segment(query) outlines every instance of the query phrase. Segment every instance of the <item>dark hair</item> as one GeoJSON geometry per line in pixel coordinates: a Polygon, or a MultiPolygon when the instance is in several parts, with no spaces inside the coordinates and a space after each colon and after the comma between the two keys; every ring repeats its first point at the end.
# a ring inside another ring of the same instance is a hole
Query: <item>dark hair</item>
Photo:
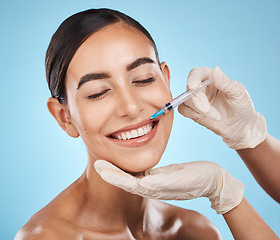
{"type": "Polygon", "coordinates": [[[149,33],[140,23],[128,16],[118,11],[103,8],[101,9],[92,9],[77,13],[71,16],[64,21],[53,35],[46,53],[45,63],[46,71],[46,76],[48,84],[52,97],[57,98],[61,104],[67,104],[67,99],[65,87],[65,80],[68,67],[74,55],[83,42],[91,35],[106,26],[112,24],[119,22],[122,22],[138,30],[146,36],[150,40],[155,52],[158,63],[159,63],[159,59],[156,44],[149,33]]]}

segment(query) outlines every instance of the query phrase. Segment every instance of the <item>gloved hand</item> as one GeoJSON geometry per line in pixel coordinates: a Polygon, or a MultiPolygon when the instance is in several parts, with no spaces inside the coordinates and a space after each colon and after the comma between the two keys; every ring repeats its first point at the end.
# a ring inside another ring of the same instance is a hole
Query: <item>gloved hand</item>
{"type": "Polygon", "coordinates": [[[200,86],[201,82],[209,78],[212,82],[205,90],[198,93],[193,97],[179,106],[179,112],[184,116],[191,118],[196,122],[206,127],[222,137],[224,142],[231,148],[236,149],[253,148],[263,141],[265,138],[267,133],[266,124],[264,117],[256,111],[249,95],[245,87],[239,82],[230,79],[217,67],[212,69],[205,67],[201,67],[195,68],[190,72],[188,79],[188,87],[193,90],[198,88],[200,86]]]}
{"type": "Polygon", "coordinates": [[[209,198],[212,208],[217,211],[218,214],[223,214],[229,211],[239,204],[243,198],[244,186],[241,182],[233,177],[224,169],[219,165],[213,162],[202,161],[198,162],[191,162],[180,164],[175,164],[163,167],[148,170],[142,175],[133,176],[130,174],[125,172],[108,162],[103,160],[97,160],[94,165],[96,170],[104,180],[113,185],[123,189],[128,192],[139,195],[143,197],[166,200],[187,200],[201,197],[205,197],[209,198]]]}

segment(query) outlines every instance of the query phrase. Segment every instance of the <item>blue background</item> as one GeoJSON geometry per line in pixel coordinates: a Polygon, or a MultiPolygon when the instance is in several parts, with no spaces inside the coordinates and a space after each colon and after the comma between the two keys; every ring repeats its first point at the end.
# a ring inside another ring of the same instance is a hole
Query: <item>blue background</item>
{"type": "MultiPolygon", "coordinates": [[[[171,88],[174,96],[184,91],[188,73],[193,67],[200,66],[213,67],[217,65],[231,78],[242,82],[248,90],[258,111],[265,116],[270,134],[280,139],[279,120],[280,114],[279,105],[280,99],[279,95],[280,83],[279,71],[280,41],[280,0],[255,1],[250,0],[222,1],[215,0],[177,1],[156,1],[146,0],[138,1],[122,0],[84,1],[54,0],[42,1],[1,1],[0,18],[0,60],[1,92],[0,96],[1,112],[1,142],[0,146],[1,156],[0,181],[0,239],[12,239],[18,230],[29,218],[81,175],[86,165],[86,151],[81,139],[72,139],[61,130],[46,108],[46,100],[50,96],[45,78],[44,57],[50,38],[62,21],[73,13],[90,8],[108,7],[122,11],[136,19],[148,29],[157,43],[161,59],[169,64],[171,71],[171,88]]],[[[245,196],[274,231],[280,236],[280,205],[270,198],[259,186],[235,151],[228,148],[222,141],[220,137],[190,120],[183,117],[176,111],[174,125],[169,144],[159,165],[163,165],[187,161],[208,160],[217,162],[246,185],[245,196]]],[[[219,228],[224,239],[233,239],[223,217],[210,208],[210,203],[206,198],[187,201],[172,201],[173,204],[186,208],[196,210],[205,215],[219,228]]]]}

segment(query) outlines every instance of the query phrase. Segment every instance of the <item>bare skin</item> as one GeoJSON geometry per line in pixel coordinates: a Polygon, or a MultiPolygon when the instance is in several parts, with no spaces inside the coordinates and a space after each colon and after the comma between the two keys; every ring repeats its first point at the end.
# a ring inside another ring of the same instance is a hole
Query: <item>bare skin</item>
{"type": "Polygon", "coordinates": [[[74,183],[60,194],[49,204],[33,216],[16,235],[15,240],[76,239],[183,239],[221,239],[220,234],[216,228],[207,218],[196,212],[183,209],[128,193],[103,181],[94,169],[94,162],[98,159],[105,159],[128,172],[142,172],[156,165],[160,159],[168,141],[173,121],[173,113],[160,117],[155,126],[142,136],[128,141],[109,137],[119,132],[131,131],[140,128],[152,127],[152,123],[146,120],[164,104],[172,99],[169,87],[170,76],[168,67],[164,62],[159,65],[150,42],[145,36],[134,29],[122,24],[114,24],[106,27],[93,34],[79,48],[72,59],[67,71],[66,89],[68,100],[67,105],[61,105],[56,98],[49,98],[47,103],[49,111],[64,131],[71,137],[77,137],[81,136],[86,146],[88,154],[88,165],[83,175],[74,183]],[[81,79],[90,79],[85,82],[81,85],[81,79]]]}
{"type": "Polygon", "coordinates": [[[106,183],[95,173],[89,172],[88,167],[84,174],[74,183],[60,194],[50,203],[31,218],[16,235],[15,240],[35,240],[54,239],[58,240],[63,239],[121,239],[221,239],[219,231],[216,228],[207,218],[196,212],[189,210],[179,208],[156,200],[146,199],[126,192],[120,189],[106,183]],[[101,190],[99,186],[103,186],[101,190]]]}
{"type": "Polygon", "coordinates": [[[259,239],[280,240],[276,235],[265,222],[250,204],[244,197],[239,205],[227,213],[223,214],[223,216],[229,227],[233,235],[236,240],[252,239],[253,240],[259,239]]]}
{"type": "Polygon", "coordinates": [[[280,204],[280,173],[279,175],[280,169],[280,141],[268,134],[267,138],[261,143],[253,149],[245,149],[237,150],[237,152],[262,188],[276,201],[280,204]]]}

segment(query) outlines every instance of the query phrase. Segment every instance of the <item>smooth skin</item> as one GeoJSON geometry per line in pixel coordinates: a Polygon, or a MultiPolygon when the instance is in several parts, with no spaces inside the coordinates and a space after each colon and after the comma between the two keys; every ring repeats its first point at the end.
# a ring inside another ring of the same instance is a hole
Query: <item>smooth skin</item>
{"type": "Polygon", "coordinates": [[[280,203],[280,159],[280,141],[268,134],[264,141],[254,148],[249,148],[237,150],[237,152],[244,162],[254,177],[263,189],[276,201],[280,203]]]}
{"type": "Polygon", "coordinates": [[[235,240],[264,240],[262,239],[271,240],[280,240],[277,236],[265,222],[248,201],[244,197],[240,204],[236,207],[230,211],[222,215],[223,216],[229,227],[233,235],[235,240]]]}
{"type": "Polygon", "coordinates": [[[85,171],[80,178],[60,194],[44,208],[35,214],[31,218],[16,235],[15,240],[76,239],[198,239],[221,239],[219,231],[207,218],[196,212],[184,209],[155,200],[128,193],[105,182],[94,169],[94,163],[98,158],[105,159],[128,172],[140,172],[155,166],[160,159],[168,141],[173,121],[173,113],[160,117],[153,134],[148,138],[142,137],[143,142],[124,146],[107,136],[127,126],[143,125],[148,118],[165,103],[172,99],[169,87],[170,76],[168,67],[165,63],[157,64],[154,51],[148,39],[136,30],[121,23],[117,23],[106,27],[95,33],[86,40],[77,51],[72,60],[67,71],[66,89],[68,100],[67,105],[61,105],[55,98],[50,98],[47,103],[50,112],[64,131],[70,136],[75,137],[81,136],[86,146],[88,154],[88,163],[85,171]],[[129,70],[129,66],[140,58],[149,58],[155,63],[142,63],[129,70]],[[103,78],[91,80],[79,85],[80,80],[89,73],[103,78]],[[145,81],[153,77],[154,81],[145,81]]]}
{"type": "Polygon", "coordinates": [[[221,239],[218,231],[212,223],[207,218],[196,212],[169,205],[156,200],[146,199],[126,192],[111,185],[107,184],[95,174],[89,177],[85,171],[81,178],[64,191],[49,204],[33,216],[23,228],[16,235],[15,239],[42,240],[57,239],[55,240],[76,239],[163,239],[207,239],[221,239]]]}

